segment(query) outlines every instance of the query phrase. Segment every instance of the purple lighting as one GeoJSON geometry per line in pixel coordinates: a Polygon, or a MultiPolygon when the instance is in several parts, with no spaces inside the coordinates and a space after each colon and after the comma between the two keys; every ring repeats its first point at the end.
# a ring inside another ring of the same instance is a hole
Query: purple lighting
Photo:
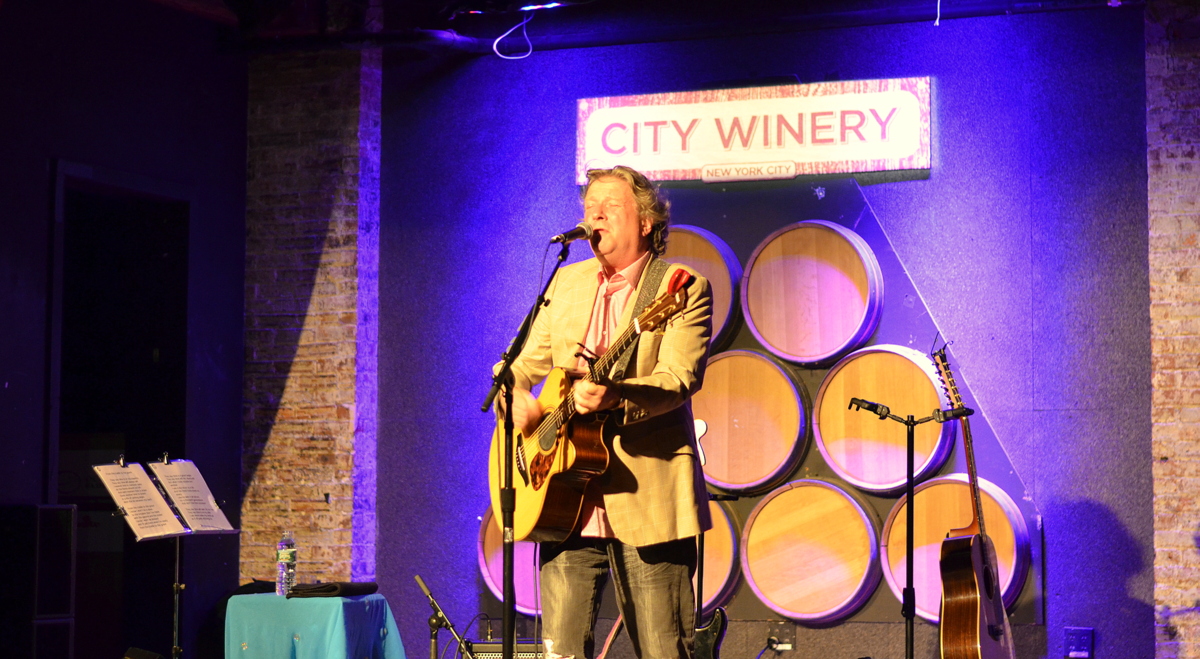
{"type": "Polygon", "coordinates": [[[377,471],[378,361],[379,252],[380,121],[382,82],[382,54],[378,51],[364,51],[361,69],[359,131],[359,193],[357,250],[357,304],[354,448],[351,578],[355,581],[373,581],[376,576],[376,540],[378,524],[376,515],[377,471]]]}

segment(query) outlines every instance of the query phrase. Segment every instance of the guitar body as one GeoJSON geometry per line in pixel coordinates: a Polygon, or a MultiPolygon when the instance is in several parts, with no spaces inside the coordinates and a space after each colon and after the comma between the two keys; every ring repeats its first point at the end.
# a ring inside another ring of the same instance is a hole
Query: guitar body
{"type": "Polygon", "coordinates": [[[713,613],[711,620],[705,625],[697,627],[695,636],[694,653],[694,659],[719,659],[719,651],[727,629],[727,614],[723,608],[717,607],[713,613]]]}
{"type": "MultiPolygon", "coordinates": [[[[543,449],[537,436],[527,438],[514,429],[514,455],[521,468],[514,465],[513,476],[516,503],[513,523],[515,541],[560,542],[566,539],[577,523],[583,501],[584,490],[590,479],[602,473],[608,466],[609,454],[604,442],[604,420],[594,415],[572,415],[557,430],[553,443],[548,449],[543,449]]],[[[504,452],[504,429],[501,421],[494,432],[489,455],[489,482],[494,517],[499,521],[503,519],[499,497],[502,484],[504,452]]],[[[564,369],[556,368],[548,374],[538,399],[544,409],[553,410],[561,404],[571,390],[571,381],[564,369]]]]}
{"type": "Polygon", "coordinates": [[[943,591],[940,624],[941,659],[1014,659],[1015,655],[1008,618],[1003,602],[994,552],[990,539],[985,535],[977,534],[948,538],[942,542],[940,563],[943,591]]]}

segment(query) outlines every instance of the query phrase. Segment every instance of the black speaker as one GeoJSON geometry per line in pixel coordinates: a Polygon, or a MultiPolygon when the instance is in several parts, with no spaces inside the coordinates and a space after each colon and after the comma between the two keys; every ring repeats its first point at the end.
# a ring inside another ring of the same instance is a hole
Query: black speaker
{"type": "Polygon", "coordinates": [[[37,571],[35,595],[35,616],[39,618],[65,618],[74,616],[74,591],[76,571],[76,548],[75,543],[76,521],[76,506],[44,505],[37,508],[37,571]]]}
{"type": "Polygon", "coordinates": [[[74,624],[74,618],[65,618],[61,619],[38,619],[33,622],[33,647],[32,656],[36,659],[67,659],[73,656],[74,624]]]}
{"type": "MultiPolygon", "coordinates": [[[[476,659],[501,659],[503,647],[501,640],[478,641],[466,640],[476,659]]],[[[542,645],[531,639],[517,639],[514,645],[514,659],[543,659],[542,645]]]]}
{"type": "Polygon", "coordinates": [[[73,637],[76,506],[31,506],[8,506],[0,508],[0,554],[6,558],[6,581],[4,597],[0,597],[0,635],[12,657],[42,659],[70,659],[73,655],[73,637]]]}

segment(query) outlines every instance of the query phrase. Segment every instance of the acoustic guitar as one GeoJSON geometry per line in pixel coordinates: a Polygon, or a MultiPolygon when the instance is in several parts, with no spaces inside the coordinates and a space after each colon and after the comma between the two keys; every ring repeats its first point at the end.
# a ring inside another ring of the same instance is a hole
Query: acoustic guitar
{"type": "MultiPolygon", "coordinates": [[[[1016,659],[1009,622],[1003,601],[994,547],[986,533],[968,416],[960,416],[972,503],[972,521],[967,527],[951,531],[941,545],[940,566],[942,585],[942,599],[939,631],[942,659],[1016,659]]],[[[943,348],[932,355],[954,410],[964,406],[943,348]]]]}
{"type": "MultiPolygon", "coordinates": [[[[587,483],[607,469],[609,457],[605,439],[605,426],[610,416],[606,413],[580,415],[575,411],[571,378],[563,368],[554,368],[547,376],[538,399],[544,409],[548,410],[535,431],[527,437],[514,429],[513,481],[515,492],[514,541],[560,542],[566,539],[577,524],[587,483]]],[[[601,383],[625,351],[632,348],[641,333],[658,329],[687,305],[687,285],[693,276],[679,268],[669,280],[667,291],[648,305],[595,362],[585,379],[601,383]]],[[[501,419],[493,435],[489,460],[489,481],[494,517],[503,520],[500,499],[504,445],[504,427],[501,419]]]]}

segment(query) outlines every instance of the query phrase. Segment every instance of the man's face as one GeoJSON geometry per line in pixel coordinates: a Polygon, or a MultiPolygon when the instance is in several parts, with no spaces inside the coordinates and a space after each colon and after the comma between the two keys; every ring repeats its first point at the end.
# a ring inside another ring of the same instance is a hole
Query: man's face
{"type": "Polygon", "coordinates": [[[649,248],[650,220],[639,220],[636,200],[629,184],[619,178],[605,177],[592,182],[584,198],[585,218],[593,227],[594,232],[590,242],[595,255],[610,274],[625,268],[642,256],[649,248]]]}

